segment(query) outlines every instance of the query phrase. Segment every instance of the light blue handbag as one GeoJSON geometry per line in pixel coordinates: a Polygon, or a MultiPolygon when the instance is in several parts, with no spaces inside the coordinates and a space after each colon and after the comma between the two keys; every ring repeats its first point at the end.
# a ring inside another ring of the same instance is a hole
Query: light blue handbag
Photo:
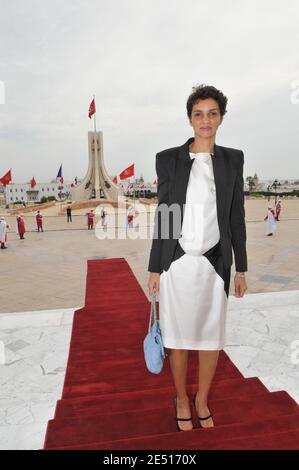
{"type": "Polygon", "coordinates": [[[153,291],[151,303],[150,318],[148,332],[144,340],[143,346],[144,348],[144,355],[147,368],[151,373],[158,374],[160,373],[163,367],[163,363],[165,358],[165,353],[162,338],[159,322],[157,319],[156,308],[156,295],[153,291]]]}

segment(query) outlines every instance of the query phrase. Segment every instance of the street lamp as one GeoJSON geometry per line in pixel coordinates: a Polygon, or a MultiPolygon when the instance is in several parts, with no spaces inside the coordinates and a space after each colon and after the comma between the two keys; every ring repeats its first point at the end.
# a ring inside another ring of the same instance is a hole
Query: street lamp
{"type": "Polygon", "coordinates": [[[280,181],[279,183],[277,179],[275,179],[271,186],[274,190],[275,194],[275,206],[277,202],[277,192],[276,194],[277,189],[281,186],[280,181]]]}
{"type": "Polygon", "coordinates": [[[268,202],[270,202],[270,195],[271,185],[269,185],[267,186],[268,196],[268,202]]]}

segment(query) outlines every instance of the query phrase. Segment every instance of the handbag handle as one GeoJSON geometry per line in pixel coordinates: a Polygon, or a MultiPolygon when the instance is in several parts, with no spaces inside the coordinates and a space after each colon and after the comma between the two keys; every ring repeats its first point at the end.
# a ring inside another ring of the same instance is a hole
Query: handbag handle
{"type": "Polygon", "coordinates": [[[151,327],[157,319],[156,306],[156,295],[154,291],[153,291],[151,299],[151,303],[150,316],[148,332],[150,332],[151,327]]]}

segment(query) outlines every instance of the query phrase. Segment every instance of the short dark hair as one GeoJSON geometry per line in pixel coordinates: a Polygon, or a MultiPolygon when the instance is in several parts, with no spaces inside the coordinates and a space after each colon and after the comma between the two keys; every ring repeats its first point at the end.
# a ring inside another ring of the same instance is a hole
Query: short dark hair
{"type": "Polygon", "coordinates": [[[209,98],[213,98],[218,103],[220,111],[222,118],[227,111],[226,108],[228,99],[222,92],[213,86],[209,85],[200,84],[200,85],[192,87],[192,92],[188,98],[186,106],[187,108],[187,113],[190,120],[191,116],[194,103],[195,105],[199,100],[203,100],[209,98]]]}

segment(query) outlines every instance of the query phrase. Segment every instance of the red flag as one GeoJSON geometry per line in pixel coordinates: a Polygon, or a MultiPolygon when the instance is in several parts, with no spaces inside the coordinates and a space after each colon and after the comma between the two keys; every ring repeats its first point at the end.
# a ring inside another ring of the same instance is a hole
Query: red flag
{"type": "Polygon", "coordinates": [[[95,101],[94,98],[90,104],[89,109],[88,116],[90,119],[92,115],[95,114],[96,110],[95,105],[95,101]]]}
{"type": "Polygon", "coordinates": [[[129,177],[134,176],[134,164],[132,164],[120,173],[120,179],[125,179],[129,177]]]}
{"type": "Polygon", "coordinates": [[[10,169],[4,176],[0,178],[0,184],[1,182],[3,186],[7,186],[10,182],[12,180],[11,171],[10,169]]]}
{"type": "Polygon", "coordinates": [[[113,181],[116,185],[117,183],[117,177],[116,175],[113,179],[113,181]]]}
{"type": "Polygon", "coordinates": [[[36,185],[37,184],[35,178],[34,177],[30,180],[31,188],[34,188],[36,185]]]}

